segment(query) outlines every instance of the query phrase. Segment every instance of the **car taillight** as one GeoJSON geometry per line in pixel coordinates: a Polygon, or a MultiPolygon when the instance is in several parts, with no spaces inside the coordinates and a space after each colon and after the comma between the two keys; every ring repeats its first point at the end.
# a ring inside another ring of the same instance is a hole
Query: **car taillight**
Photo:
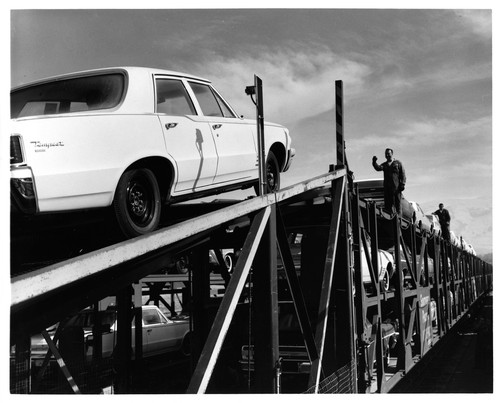
{"type": "Polygon", "coordinates": [[[12,185],[16,188],[20,195],[27,199],[33,199],[35,196],[34,188],[33,183],[33,179],[31,178],[12,178],[11,181],[12,185]]]}
{"type": "Polygon", "coordinates": [[[20,136],[16,135],[12,136],[11,135],[10,148],[10,163],[13,164],[18,164],[23,162],[23,157],[20,136]]]}

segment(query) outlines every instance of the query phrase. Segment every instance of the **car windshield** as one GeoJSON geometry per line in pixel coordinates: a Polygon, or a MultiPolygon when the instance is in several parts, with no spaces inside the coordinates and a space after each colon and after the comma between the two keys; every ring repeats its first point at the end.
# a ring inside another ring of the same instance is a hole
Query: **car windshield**
{"type": "Polygon", "coordinates": [[[124,75],[120,73],[113,73],[74,78],[54,81],[22,88],[11,93],[11,119],[30,116],[58,114],[86,111],[90,111],[113,108],[119,104],[124,93],[125,81],[124,75]]]}

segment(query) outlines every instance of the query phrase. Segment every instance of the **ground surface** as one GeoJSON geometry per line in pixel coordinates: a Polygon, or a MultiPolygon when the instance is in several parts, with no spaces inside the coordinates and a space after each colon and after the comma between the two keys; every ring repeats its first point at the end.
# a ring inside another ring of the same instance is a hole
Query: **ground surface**
{"type": "Polygon", "coordinates": [[[457,330],[446,339],[441,340],[445,343],[439,348],[437,353],[433,354],[426,362],[421,362],[422,366],[413,374],[413,370],[391,391],[395,393],[493,393],[493,298],[492,293],[485,297],[480,306],[466,319],[461,323],[457,324],[457,330]]]}

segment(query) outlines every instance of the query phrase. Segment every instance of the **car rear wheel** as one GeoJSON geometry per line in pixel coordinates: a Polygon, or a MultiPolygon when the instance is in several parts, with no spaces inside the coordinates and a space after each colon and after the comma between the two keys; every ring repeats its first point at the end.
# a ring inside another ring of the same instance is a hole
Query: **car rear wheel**
{"type": "Polygon", "coordinates": [[[127,170],[119,180],[113,205],[118,224],[123,234],[129,238],[131,238],[151,232],[155,230],[159,224],[161,212],[161,200],[159,187],[155,176],[151,170],[144,168],[127,170]]]}

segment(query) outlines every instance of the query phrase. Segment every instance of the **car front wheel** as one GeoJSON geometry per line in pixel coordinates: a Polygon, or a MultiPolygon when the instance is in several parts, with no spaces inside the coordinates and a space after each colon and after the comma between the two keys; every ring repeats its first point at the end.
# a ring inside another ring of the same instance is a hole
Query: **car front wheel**
{"type": "MultiPolygon", "coordinates": [[[[279,165],[276,157],[272,151],[269,151],[266,161],[266,168],[265,166],[266,174],[266,180],[267,186],[266,193],[273,193],[279,191],[280,187],[280,174],[279,165]]],[[[255,187],[255,191],[258,196],[259,193],[259,183],[255,187]]]]}
{"type": "Polygon", "coordinates": [[[118,224],[123,234],[129,238],[131,238],[151,232],[155,230],[159,224],[161,211],[161,200],[159,187],[155,176],[151,170],[143,168],[127,170],[120,179],[117,188],[113,205],[118,224]]]}

